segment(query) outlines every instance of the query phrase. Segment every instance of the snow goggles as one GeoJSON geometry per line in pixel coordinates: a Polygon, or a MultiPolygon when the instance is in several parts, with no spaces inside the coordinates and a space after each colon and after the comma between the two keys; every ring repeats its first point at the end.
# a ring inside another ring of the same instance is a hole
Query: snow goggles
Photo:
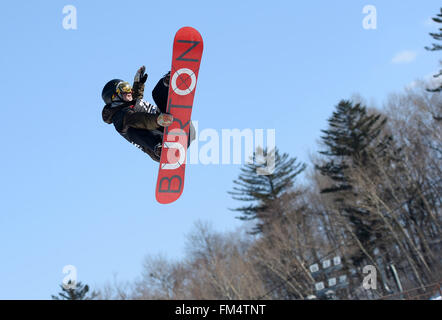
{"type": "Polygon", "coordinates": [[[117,94],[131,93],[132,92],[132,88],[130,84],[127,82],[120,82],[117,86],[117,91],[116,89],[117,94]]]}

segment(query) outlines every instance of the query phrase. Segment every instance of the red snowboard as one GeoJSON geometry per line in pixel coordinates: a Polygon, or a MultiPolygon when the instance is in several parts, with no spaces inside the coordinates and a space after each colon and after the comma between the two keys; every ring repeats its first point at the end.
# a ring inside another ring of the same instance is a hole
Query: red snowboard
{"type": "Polygon", "coordinates": [[[156,190],[156,198],[159,203],[165,204],[173,202],[179,198],[182,193],[184,185],[185,166],[191,116],[198,75],[203,49],[203,41],[201,36],[198,31],[190,27],[182,27],[176,34],[174,40],[171,72],[168,99],[167,112],[172,114],[174,118],[174,123],[165,129],[163,139],[163,145],[158,176],[156,190]]]}

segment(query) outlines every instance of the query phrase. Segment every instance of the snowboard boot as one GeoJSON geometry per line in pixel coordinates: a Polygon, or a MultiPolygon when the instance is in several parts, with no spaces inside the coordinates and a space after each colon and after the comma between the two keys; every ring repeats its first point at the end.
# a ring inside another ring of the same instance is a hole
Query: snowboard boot
{"type": "Polygon", "coordinates": [[[157,124],[163,127],[167,127],[171,125],[173,123],[174,119],[172,114],[166,113],[162,113],[158,116],[157,120],[157,124]]]}
{"type": "Polygon", "coordinates": [[[170,79],[170,70],[168,73],[163,76],[163,82],[164,86],[169,87],[170,79]]]}

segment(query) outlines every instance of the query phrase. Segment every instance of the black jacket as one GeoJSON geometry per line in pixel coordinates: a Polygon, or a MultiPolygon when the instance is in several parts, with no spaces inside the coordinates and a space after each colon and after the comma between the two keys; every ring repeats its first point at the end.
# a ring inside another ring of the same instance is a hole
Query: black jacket
{"type": "Polygon", "coordinates": [[[109,124],[114,124],[116,130],[120,133],[126,133],[129,127],[137,128],[138,129],[153,130],[158,129],[157,118],[160,112],[157,107],[141,99],[139,103],[135,103],[135,101],[127,102],[116,101],[110,104],[105,105],[102,111],[102,115],[103,121],[109,124]]]}

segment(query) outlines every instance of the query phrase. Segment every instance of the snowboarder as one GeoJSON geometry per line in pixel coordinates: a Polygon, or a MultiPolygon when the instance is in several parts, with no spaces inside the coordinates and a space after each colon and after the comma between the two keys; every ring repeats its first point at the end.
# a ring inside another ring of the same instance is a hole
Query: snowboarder
{"type": "MultiPolygon", "coordinates": [[[[144,90],[144,86],[148,76],[145,72],[145,67],[143,66],[138,69],[134,78],[133,87],[127,82],[120,79],[114,79],[108,82],[104,87],[102,93],[102,97],[105,103],[102,113],[103,121],[109,124],[113,123],[115,128],[120,135],[149,155],[155,161],[159,162],[161,157],[162,140],[164,128],[173,123],[173,116],[166,112],[170,77],[170,72],[160,79],[153,90],[152,95],[155,105],[143,100],[144,90]]],[[[188,144],[194,139],[195,133],[194,127],[190,123],[190,136],[188,144]]]]}

